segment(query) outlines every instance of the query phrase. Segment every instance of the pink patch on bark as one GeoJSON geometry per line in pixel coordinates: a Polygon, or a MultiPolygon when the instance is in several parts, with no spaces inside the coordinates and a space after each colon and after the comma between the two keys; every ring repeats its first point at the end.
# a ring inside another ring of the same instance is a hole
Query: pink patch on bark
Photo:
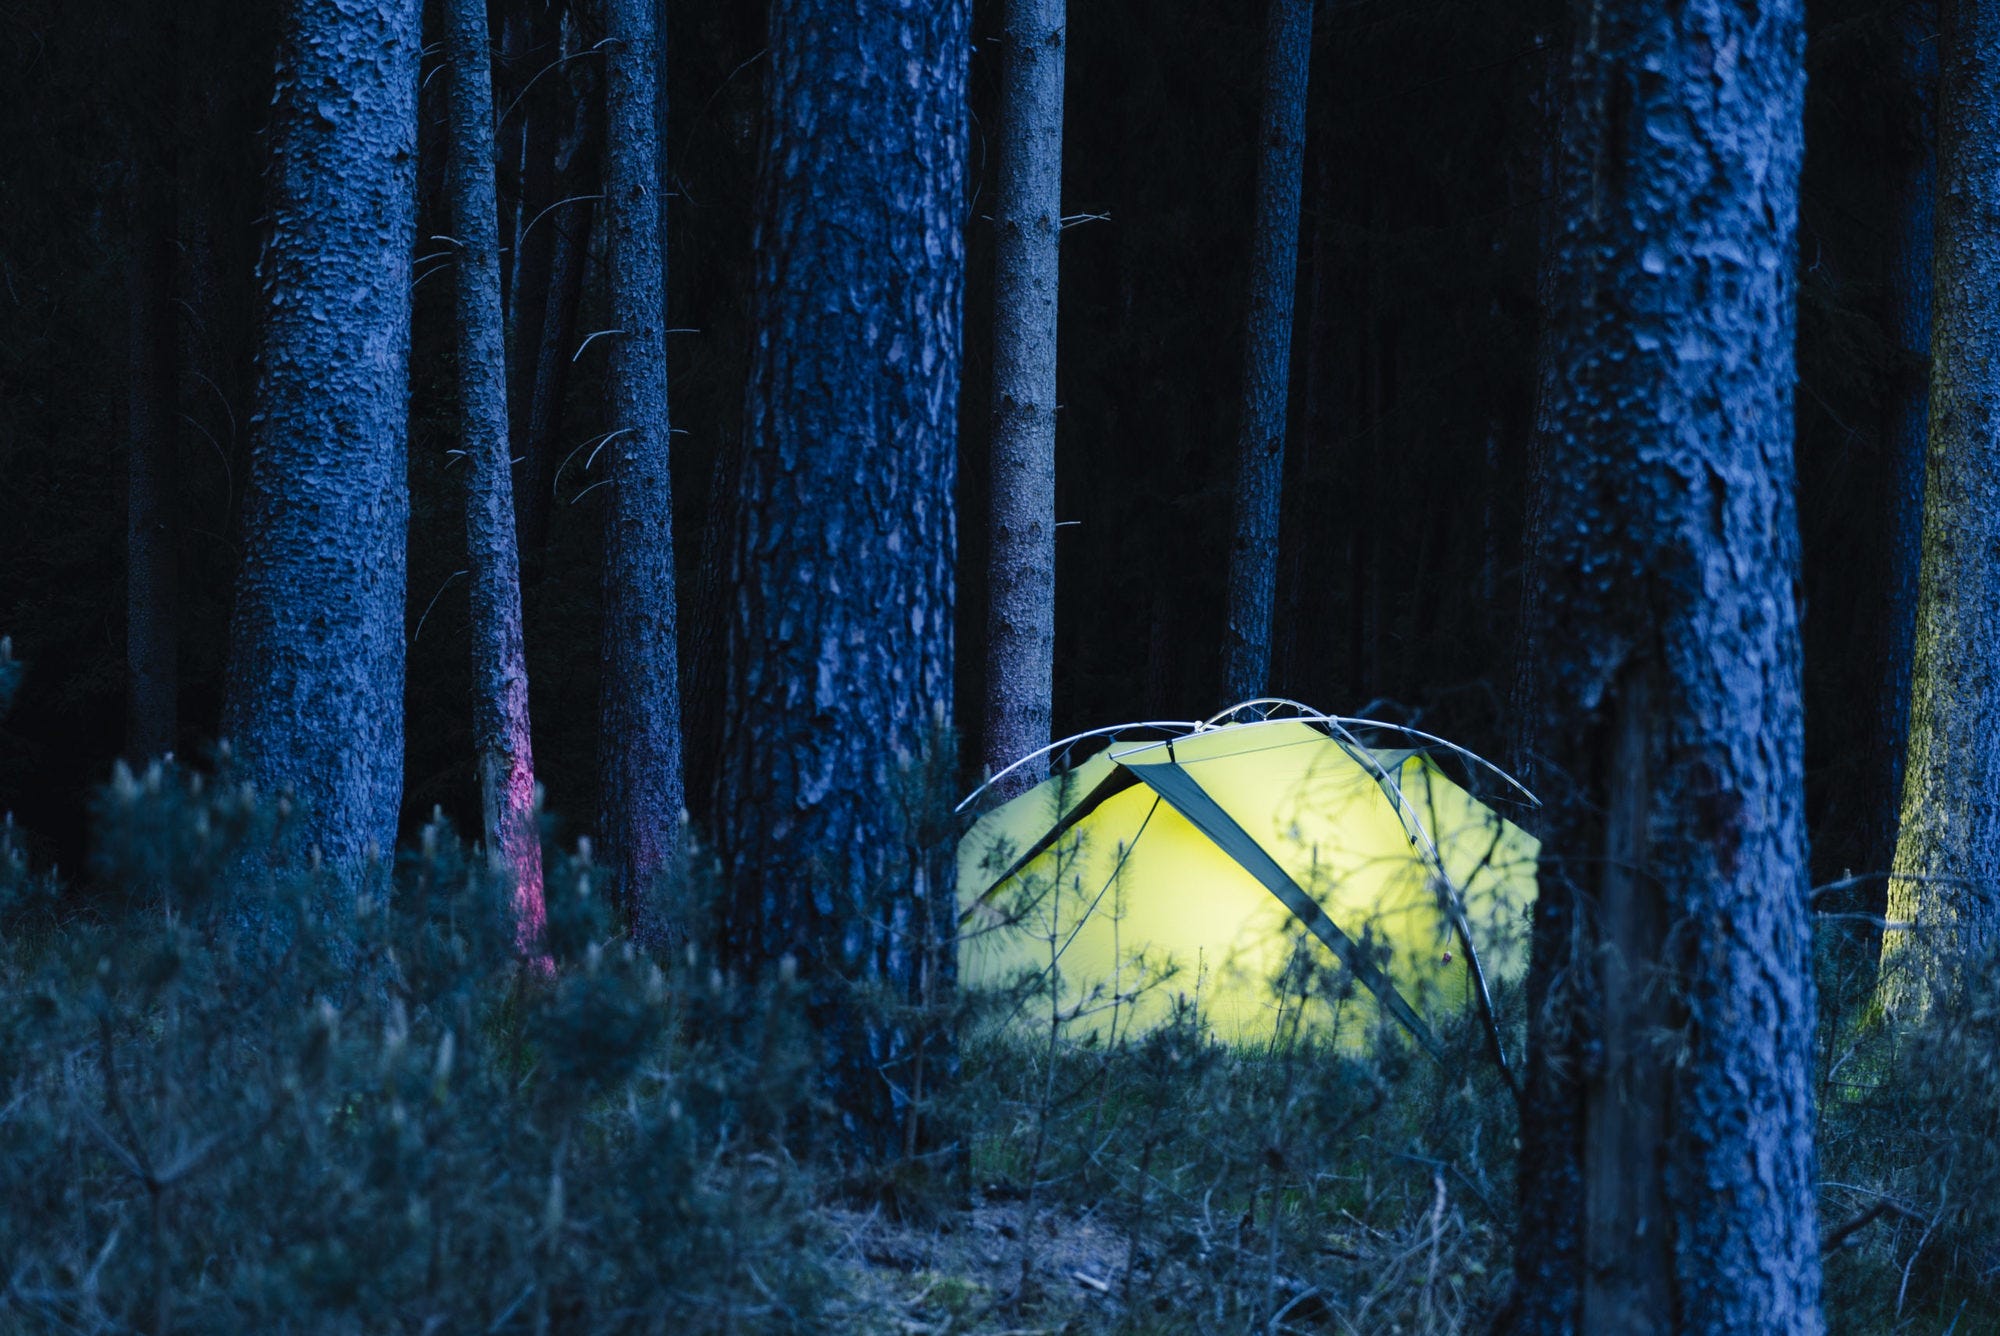
{"type": "Polygon", "coordinates": [[[512,905],[516,948],[535,972],[546,977],[553,974],[553,963],[545,949],[546,912],[545,889],[535,810],[535,786],[525,725],[517,722],[514,731],[512,755],[517,758],[508,775],[497,840],[500,856],[512,875],[513,888],[512,905]]]}

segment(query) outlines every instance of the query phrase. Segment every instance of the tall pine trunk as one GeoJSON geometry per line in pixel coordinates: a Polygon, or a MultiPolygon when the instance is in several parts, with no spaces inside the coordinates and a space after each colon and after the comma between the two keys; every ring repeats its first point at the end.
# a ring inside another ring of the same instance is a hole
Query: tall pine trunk
{"type": "MultiPolygon", "coordinates": [[[[1066,22],[1065,0],[1008,0],[1004,15],[1005,40],[996,207],[987,689],[983,747],[986,773],[995,773],[1050,742],[1054,645],[1056,420],[1059,250],[1066,22]]],[[[1002,791],[1011,797],[1039,777],[1024,768],[1002,791]]]]}
{"type": "Polygon", "coordinates": [[[306,806],[304,837],[338,868],[351,871],[393,849],[402,779],[406,544],[409,508],[405,466],[420,6],[413,0],[388,0],[340,7],[290,0],[281,19],[275,100],[271,117],[267,238],[258,270],[263,303],[242,564],[231,628],[224,726],[249,773],[270,786],[289,788],[306,806]]]}
{"type": "Polygon", "coordinates": [[[758,183],[752,366],[745,412],[744,504],[736,544],[725,745],[718,805],[737,907],[733,930],[740,953],[769,963],[792,957],[808,986],[846,1134],[859,1147],[884,1152],[913,1127],[909,1102],[923,1087],[923,1044],[878,1008],[882,998],[915,999],[943,983],[954,904],[944,831],[926,826],[921,765],[951,721],[958,378],[962,312],[970,0],[928,0],[859,9],[840,0],[775,0],[771,12],[765,124],[758,183]]]}
{"type": "Polygon", "coordinates": [[[128,314],[127,453],[127,753],[136,761],[158,756],[174,749],[178,723],[178,655],[179,579],[177,333],[173,302],[176,270],[175,177],[177,26],[172,9],[148,5],[137,27],[154,49],[139,52],[137,67],[144,72],[129,142],[127,297],[128,314]]]}
{"type": "Polygon", "coordinates": [[[1522,546],[1523,574],[1509,687],[1506,743],[1510,768],[1532,784],[1537,782],[1543,655],[1536,638],[1542,618],[1543,587],[1539,576],[1549,568],[1545,544],[1548,535],[1549,461],[1563,426],[1559,414],[1562,368],[1556,334],[1567,301],[1559,289],[1563,278],[1558,251],[1563,221],[1559,191],[1564,157],[1581,150],[1571,145],[1568,137],[1583,132],[1573,112],[1568,42],[1547,33],[1536,33],[1535,44],[1542,54],[1543,67],[1533,105],[1540,142],[1537,182],[1535,296],[1537,321],[1534,357],[1535,379],[1526,457],[1522,546]]]}
{"type": "Polygon", "coordinates": [[[1533,1085],[1525,1110],[1515,1330],[1535,1332],[1821,1331],[1809,1072],[1814,1003],[1809,957],[1792,419],[1797,188],[1802,149],[1803,23],[1799,4],[1736,0],[1666,12],[1647,0],[1610,0],[1578,11],[1576,130],[1565,142],[1551,335],[1555,425],[1539,480],[1535,623],[1544,844],[1539,915],[1567,932],[1536,932],[1533,1085]],[[1552,1113],[1571,1135],[1554,1138],[1532,1121],[1552,1113]]]}
{"type": "Polygon", "coordinates": [[[1323,668],[1332,657],[1331,630],[1334,586],[1319,569],[1308,567],[1305,554],[1340,550],[1330,506],[1313,504],[1326,499],[1316,486],[1333,439],[1334,397],[1329,360],[1332,341],[1334,254],[1331,242],[1333,199],[1330,172],[1323,155],[1315,161],[1314,224],[1308,262],[1301,421],[1294,450],[1289,451],[1281,510],[1280,549],[1282,560],[1276,586],[1270,690],[1308,700],[1327,698],[1328,684],[1323,668]]]}
{"type": "Polygon", "coordinates": [[[1281,503],[1312,15],[1311,0],[1271,0],[1267,12],[1249,311],[1245,337],[1242,414],[1238,433],[1222,676],[1225,704],[1264,694],[1269,679],[1281,503]]]}
{"type": "Polygon", "coordinates": [[[467,557],[470,574],[470,631],[473,675],[473,739],[481,793],[482,833],[490,858],[511,877],[516,947],[528,953],[537,947],[545,920],[507,417],[488,24],[485,0],[448,0],[445,13],[451,127],[446,175],[456,247],[456,329],[460,444],[467,462],[467,557]]]}
{"type": "MultiPolygon", "coordinates": [[[[1886,556],[1872,600],[1869,691],[1851,810],[1853,844],[1843,852],[1861,879],[1837,892],[1830,909],[1882,917],[1888,904],[1887,873],[1895,856],[1908,736],[1922,539],[1929,388],[1936,173],[1936,96],[1938,17],[1936,0],[1903,0],[1891,29],[1897,45],[1895,95],[1899,135],[1890,186],[1893,209],[1889,246],[1885,322],[1894,360],[1886,391],[1881,432],[1888,484],[1878,503],[1886,556]]],[[[1864,976],[1856,996],[1866,996],[1880,944],[1879,929],[1850,919],[1840,925],[1842,947],[1864,976]]]]}
{"type": "Polygon", "coordinates": [[[1888,909],[1891,921],[1921,920],[1924,933],[1912,955],[1908,933],[1887,933],[1883,960],[1917,961],[1948,948],[1990,942],[2000,922],[2000,816],[1990,796],[2000,787],[2000,682],[1993,631],[2000,619],[2000,367],[2000,90],[2000,4],[1987,0],[1944,0],[1938,88],[1938,189],[1936,193],[1935,292],[1927,460],[1907,764],[1888,909]]]}
{"type": "Polygon", "coordinates": [[[665,329],[665,277],[661,203],[658,40],[655,0],[607,0],[607,143],[605,203],[613,342],[607,381],[610,433],[603,447],[611,469],[603,571],[602,683],[599,716],[600,829],[614,878],[614,892],[635,937],[654,942],[667,930],[652,899],[653,882],[678,851],[684,807],[665,329]]]}

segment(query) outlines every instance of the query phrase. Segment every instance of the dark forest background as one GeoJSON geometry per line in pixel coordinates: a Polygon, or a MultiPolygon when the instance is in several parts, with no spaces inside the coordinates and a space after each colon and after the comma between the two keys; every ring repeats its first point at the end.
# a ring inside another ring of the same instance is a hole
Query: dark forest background
{"type": "MultiPolygon", "coordinates": [[[[1273,689],[1325,709],[1410,719],[1493,755],[1504,750],[1534,384],[1535,287],[1552,69],[1567,53],[1559,6],[1354,0],[1321,8],[1315,24],[1273,689]]],[[[182,4],[174,21],[135,22],[121,7],[22,0],[0,15],[0,623],[28,668],[14,709],[0,724],[0,798],[46,859],[80,865],[88,796],[124,745],[123,459],[129,190],[148,163],[170,163],[184,259],[176,302],[184,369],[179,431],[181,751],[199,754],[216,736],[246,450],[261,154],[273,36],[267,10],[213,1],[182,4]]],[[[1067,84],[1060,367],[1056,736],[1122,719],[1202,717],[1221,706],[1217,661],[1253,198],[1261,10],[1194,0],[1097,0],[1072,12],[1067,84]]],[[[1808,7],[1807,153],[1800,230],[1798,456],[1805,551],[1809,793],[1816,880],[1837,875],[1854,857],[1843,811],[1870,686],[1886,481],[1880,444],[1885,386],[1899,369],[1886,329],[1890,163],[1900,147],[1890,84],[1894,5],[1822,0],[1808,7]]],[[[725,0],[668,5],[671,361],[690,803],[703,822],[720,734],[720,600],[748,345],[749,231],[764,24],[761,6],[725,0]]],[[[471,830],[479,803],[470,762],[463,533],[453,463],[450,279],[418,265],[411,399],[407,833],[438,807],[471,830]]],[[[536,753],[551,812],[580,824],[593,805],[600,490],[576,454],[554,481],[546,545],[523,555],[536,753]]],[[[982,573],[997,5],[977,8],[960,503],[959,723],[978,726],[982,573]]],[[[418,254],[439,249],[444,82],[425,80],[418,254]]],[[[602,341],[574,360],[557,457],[601,434],[602,341]]],[[[495,70],[502,111],[530,80],[588,80],[583,60],[546,72],[541,56],[495,70]]],[[[585,276],[580,332],[605,326],[601,229],[585,276]]]]}

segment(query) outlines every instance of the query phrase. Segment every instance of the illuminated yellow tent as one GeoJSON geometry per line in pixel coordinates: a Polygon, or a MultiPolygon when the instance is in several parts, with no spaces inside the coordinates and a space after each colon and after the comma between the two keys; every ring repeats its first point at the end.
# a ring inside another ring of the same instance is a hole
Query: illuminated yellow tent
{"type": "Polygon", "coordinates": [[[1133,726],[1111,731],[1107,746],[980,818],[958,846],[961,976],[972,984],[1003,984],[1038,975],[1073,1022],[1100,1033],[1148,1028],[1168,1015],[1178,994],[1195,1002],[1218,1037],[1238,1042],[1267,1039],[1284,1026],[1302,1024],[1346,1047],[1361,1044],[1384,1012],[1435,1053],[1434,1020],[1472,1005],[1484,1010],[1497,1053],[1489,988],[1525,968],[1527,915],[1535,894],[1537,842],[1446,776],[1433,755],[1470,755],[1408,730],[1314,713],[1286,702],[1252,702],[1218,719],[1263,714],[1246,722],[1133,726]],[[1273,988],[1301,943],[1332,980],[1352,979],[1347,998],[1304,1002],[1309,990],[1273,988]]]}

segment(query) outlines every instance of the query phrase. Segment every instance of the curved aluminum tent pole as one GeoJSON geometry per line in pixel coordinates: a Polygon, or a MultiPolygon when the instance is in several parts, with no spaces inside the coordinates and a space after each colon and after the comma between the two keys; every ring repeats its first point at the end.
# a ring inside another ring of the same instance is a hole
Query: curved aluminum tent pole
{"type": "MultiPolygon", "coordinates": [[[[1228,719],[1239,711],[1260,706],[1290,707],[1302,720],[1323,722],[1334,727],[1364,727],[1390,730],[1444,749],[1477,766],[1489,771],[1519,793],[1532,806],[1541,807],[1540,799],[1515,777],[1477,753],[1440,737],[1406,725],[1360,717],[1331,715],[1289,698],[1261,697],[1240,703],[1205,720],[1199,727],[1203,729],[1225,725],[1218,722],[1228,719]]],[[[1360,741],[1350,737],[1358,746],[1360,741]]],[[[1268,711],[1263,718],[1271,718],[1268,711]]]]}
{"type": "Polygon", "coordinates": [[[1199,721],[1174,720],[1170,721],[1139,721],[1097,728],[1078,733],[1045,746],[1017,760],[988,778],[953,808],[955,814],[963,811],[996,783],[1008,775],[1040,758],[1051,755],[1079,741],[1098,736],[1112,736],[1127,729],[1154,728],[1192,733],[1205,726],[1199,721]]]}

